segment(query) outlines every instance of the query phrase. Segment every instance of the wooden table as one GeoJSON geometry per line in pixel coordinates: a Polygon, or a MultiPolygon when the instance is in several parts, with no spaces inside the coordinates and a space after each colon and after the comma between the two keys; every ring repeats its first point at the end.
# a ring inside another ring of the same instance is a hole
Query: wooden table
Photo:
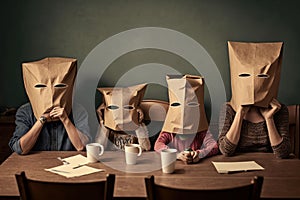
{"type": "MultiPolygon", "coordinates": [[[[97,168],[105,169],[105,172],[100,172],[84,176],[69,179],[53,173],[45,171],[44,169],[53,167],[63,164],[56,158],[59,156],[63,158],[78,154],[80,152],[46,152],[32,152],[30,155],[20,156],[14,153],[4,161],[0,167],[0,198],[18,197],[19,194],[15,179],[14,174],[21,171],[25,171],[28,177],[36,179],[62,181],[85,181],[97,179],[104,179],[106,173],[112,173],[116,174],[116,179],[114,196],[118,198],[123,197],[146,198],[146,191],[144,183],[144,177],[154,174],[158,183],[169,186],[198,189],[201,188],[217,188],[228,187],[248,183],[253,176],[258,175],[264,176],[264,182],[261,197],[265,199],[271,199],[300,198],[300,159],[276,159],[272,153],[249,153],[237,155],[233,157],[226,157],[219,155],[209,158],[203,160],[198,164],[187,165],[180,161],[176,161],[176,169],[174,174],[165,174],[161,173],[160,156],[157,152],[145,152],[138,159],[137,165],[130,166],[125,164],[124,152],[105,152],[101,158],[101,162],[90,164],[88,165],[97,168]],[[241,172],[230,174],[218,174],[210,161],[249,161],[254,160],[266,169],[262,171],[241,172]]],[[[79,154],[86,155],[85,151],[79,154]]]]}

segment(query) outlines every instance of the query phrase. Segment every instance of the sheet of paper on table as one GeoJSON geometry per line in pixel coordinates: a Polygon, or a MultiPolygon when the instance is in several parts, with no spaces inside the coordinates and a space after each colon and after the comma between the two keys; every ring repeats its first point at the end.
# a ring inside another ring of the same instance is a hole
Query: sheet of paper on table
{"type": "Polygon", "coordinates": [[[47,171],[58,174],[64,176],[68,178],[81,176],[97,172],[105,171],[103,169],[99,169],[87,166],[84,166],[84,165],[89,163],[86,157],[83,156],[79,154],[79,155],[74,156],[62,159],[65,161],[69,162],[69,164],[57,166],[52,168],[44,169],[47,171]]]}
{"type": "Polygon", "coordinates": [[[77,155],[61,159],[65,161],[66,161],[71,165],[84,165],[89,163],[87,159],[88,158],[80,154],[77,155]]]}
{"type": "Polygon", "coordinates": [[[264,170],[265,169],[254,161],[244,161],[242,162],[212,162],[216,169],[218,173],[230,173],[244,171],[260,170],[264,170]]]}

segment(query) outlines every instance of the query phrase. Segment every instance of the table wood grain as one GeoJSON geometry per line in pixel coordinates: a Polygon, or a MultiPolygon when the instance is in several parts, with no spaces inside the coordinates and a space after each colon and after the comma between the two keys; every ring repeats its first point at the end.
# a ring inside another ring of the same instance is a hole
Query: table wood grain
{"type": "Polygon", "coordinates": [[[19,172],[25,171],[29,178],[43,180],[65,182],[71,182],[92,181],[98,179],[104,179],[107,173],[112,173],[116,174],[116,179],[114,196],[118,198],[125,197],[146,198],[146,191],[144,182],[144,178],[151,175],[155,175],[157,183],[178,188],[202,189],[223,188],[246,184],[256,175],[264,176],[264,182],[261,197],[265,199],[278,198],[276,199],[295,198],[300,199],[300,159],[277,159],[272,153],[250,153],[240,154],[233,157],[226,157],[219,155],[204,159],[200,162],[196,164],[187,165],[180,161],[176,162],[175,174],[165,174],[161,172],[160,155],[155,152],[145,152],[138,159],[136,165],[125,165],[124,152],[105,152],[101,158],[101,162],[89,164],[89,166],[101,169],[105,169],[105,171],[74,178],[68,178],[43,170],[63,164],[56,158],[59,156],[63,158],[79,154],[86,156],[86,152],[63,151],[59,152],[53,151],[45,151],[41,152],[33,152],[28,155],[21,156],[14,153],[3,162],[0,166],[0,198],[14,197],[18,197],[19,194],[14,175],[19,172]],[[218,174],[211,162],[214,161],[251,161],[252,159],[266,169],[264,171],[257,171],[243,172],[228,174],[218,174]]]}

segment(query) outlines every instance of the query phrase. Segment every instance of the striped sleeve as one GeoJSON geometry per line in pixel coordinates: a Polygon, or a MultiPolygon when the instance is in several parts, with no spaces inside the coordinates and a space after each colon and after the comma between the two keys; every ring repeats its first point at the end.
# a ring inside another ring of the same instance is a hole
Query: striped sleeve
{"type": "Polygon", "coordinates": [[[280,110],[274,115],[274,122],[278,132],[281,136],[283,139],[281,143],[275,146],[272,146],[273,151],[276,156],[280,158],[287,158],[291,152],[291,148],[289,132],[289,115],[287,106],[286,106],[282,104],[282,106],[280,110]]]}
{"type": "Polygon", "coordinates": [[[233,155],[236,149],[237,145],[236,145],[232,143],[227,139],[226,135],[229,130],[234,119],[235,113],[231,106],[227,103],[225,103],[222,107],[220,111],[219,120],[219,132],[218,143],[220,152],[226,156],[230,156],[233,155]]]}

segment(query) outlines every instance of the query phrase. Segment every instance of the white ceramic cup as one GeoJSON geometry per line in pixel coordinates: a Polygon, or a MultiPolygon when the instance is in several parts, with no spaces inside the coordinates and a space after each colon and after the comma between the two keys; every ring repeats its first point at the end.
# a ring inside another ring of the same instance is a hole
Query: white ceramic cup
{"type": "Polygon", "coordinates": [[[177,151],[177,149],[165,149],[161,151],[161,156],[162,172],[165,173],[173,173],[175,170],[175,166],[177,155],[176,157],[177,151]]]}
{"type": "Polygon", "coordinates": [[[103,145],[102,145],[98,143],[90,143],[86,145],[87,157],[87,158],[90,163],[94,163],[99,161],[101,156],[104,152],[104,148],[103,145]]]}
{"type": "Polygon", "coordinates": [[[126,144],[125,147],[125,156],[126,164],[132,165],[136,164],[137,160],[137,156],[138,158],[142,153],[142,149],[140,145],[138,144],[126,144]]]}

